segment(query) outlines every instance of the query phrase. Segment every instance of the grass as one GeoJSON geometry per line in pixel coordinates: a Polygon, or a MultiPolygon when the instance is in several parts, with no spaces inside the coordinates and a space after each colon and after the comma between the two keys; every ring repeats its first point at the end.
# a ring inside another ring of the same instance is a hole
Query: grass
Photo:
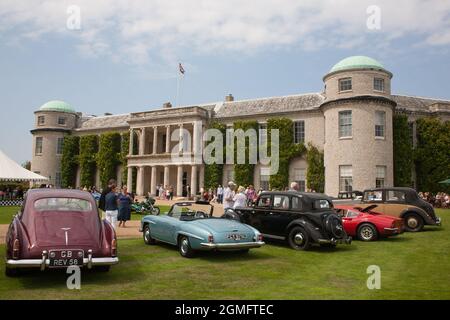
{"type": "MultiPolygon", "coordinates": [[[[67,290],[66,285],[66,274],[62,271],[43,272],[30,270],[18,278],[7,278],[3,275],[4,261],[0,258],[0,299],[450,299],[450,210],[436,210],[443,219],[443,227],[426,227],[423,233],[406,233],[397,237],[369,243],[354,241],[351,246],[341,245],[334,249],[315,248],[306,252],[297,252],[280,243],[271,243],[262,248],[251,250],[249,254],[223,253],[201,253],[194,259],[181,258],[175,247],[166,245],[146,246],[141,239],[119,240],[120,263],[108,273],[82,272],[81,290],[67,290]],[[366,272],[368,265],[378,265],[381,270],[381,290],[369,290],[366,285],[368,276],[366,272]]],[[[4,255],[5,245],[0,245],[0,256],[4,255]]]]}

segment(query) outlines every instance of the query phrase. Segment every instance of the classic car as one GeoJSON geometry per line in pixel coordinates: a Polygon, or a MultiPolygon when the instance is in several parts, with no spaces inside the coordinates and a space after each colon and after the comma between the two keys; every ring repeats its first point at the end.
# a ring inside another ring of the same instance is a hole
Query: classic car
{"type": "Polygon", "coordinates": [[[359,207],[364,208],[374,204],[377,204],[377,212],[388,215],[403,218],[405,222],[405,231],[416,232],[421,231],[425,225],[441,225],[441,218],[436,216],[433,206],[420,198],[416,191],[411,188],[391,187],[389,188],[365,189],[363,198],[359,207]]]}
{"type": "Polygon", "coordinates": [[[335,205],[335,209],[342,217],[343,225],[346,233],[363,241],[372,241],[376,240],[380,237],[387,237],[397,235],[403,233],[404,226],[403,223],[403,219],[382,214],[375,211],[377,209],[377,205],[372,205],[365,208],[364,209],[357,206],[347,205],[335,205]]]}
{"type": "Polygon", "coordinates": [[[351,243],[351,238],[346,233],[342,225],[341,217],[335,213],[331,199],[324,194],[312,193],[305,193],[293,191],[288,191],[284,192],[263,192],[258,198],[255,204],[251,207],[239,208],[225,212],[223,217],[236,220],[252,226],[256,228],[267,238],[286,240],[293,249],[300,250],[305,250],[310,248],[312,244],[317,243],[323,246],[330,246],[334,247],[337,243],[351,243]]]}
{"type": "Polygon", "coordinates": [[[248,252],[250,248],[258,248],[265,244],[259,231],[252,227],[239,222],[213,217],[213,206],[207,202],[201,201],[187,201],[173,204],[166,215],[148,215],[143,218],[141,222],[141,230],[145,244],[152,245],[158,241],[178,246],[181,256],[189,258],[194,256],[196,250],[230,250],[244,252],[248,252]]]}
{"type": "Polygon", "coordinates": [[[117,256],[117,241],[114,229],[110,223],[101,219],[94,199],[90,193],[75,190],[35,189],[29,191],[21,209],[15,216],[9,227],[6,238],[6,264],[5,273],[9,276],[17,275],[21,268],[39,268],[43,270],[50,268],[66,268],[73,265],[95,268],[101,271],[108,271],[111,265],[117,264],[119,260],[117,256]]]}

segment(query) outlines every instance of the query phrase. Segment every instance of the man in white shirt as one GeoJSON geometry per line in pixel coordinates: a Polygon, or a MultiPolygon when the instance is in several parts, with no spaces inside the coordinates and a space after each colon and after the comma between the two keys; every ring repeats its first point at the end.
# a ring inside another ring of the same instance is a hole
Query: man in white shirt
{"type": "Polygon", "coordinates": [[[233,208],[234,204],[234,200],[233,199],[235,194],[234,190],[236,189],[236,185],[234,182],[230,181],[227,188],[225,188],[224,192],[223,201],[223,205],[224,211],[225,211],[230,208],[233,208]]]}
{"type": "Polygon", "coordinates": [[[223,202],[223,198],[224,190],[222,186],[220,184],[217,189],[217,200],[219,204],[222,204],[223,202]]]}

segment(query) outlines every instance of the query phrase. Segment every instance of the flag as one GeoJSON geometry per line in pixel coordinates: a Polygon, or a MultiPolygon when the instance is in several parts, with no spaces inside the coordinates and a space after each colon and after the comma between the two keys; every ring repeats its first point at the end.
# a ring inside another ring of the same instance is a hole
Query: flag
{"type": "Polygon", "coordinates": [[[179,69],[180,73],[184,75],[185,73],[185,71],[181,63],[179,63],[179,69]]]}

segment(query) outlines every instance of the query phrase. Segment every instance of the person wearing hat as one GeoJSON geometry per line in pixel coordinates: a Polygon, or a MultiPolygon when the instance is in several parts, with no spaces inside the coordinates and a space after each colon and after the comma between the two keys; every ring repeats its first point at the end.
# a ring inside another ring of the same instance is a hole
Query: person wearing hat
{"type": "Polygon", "coordinates": [[[246,207],[247,203],[247,197],[245,193],[245,189],[243,186],[239,186],[239,187],[237,190],[237,192],[233,198],[234,203],[233,207],[234,209],[238,207],[246,207]]]}
{"type": "Polygon", "coordinates": [[[228,184],[228,187],[224,190],[223,203],[223,207],[225,212],[228,209],[233,208],[234,204],[234,200],[233,199],[235,194],[234,190],[236,189],[236,184],[232,181],[231,180],[228,184]]]}

